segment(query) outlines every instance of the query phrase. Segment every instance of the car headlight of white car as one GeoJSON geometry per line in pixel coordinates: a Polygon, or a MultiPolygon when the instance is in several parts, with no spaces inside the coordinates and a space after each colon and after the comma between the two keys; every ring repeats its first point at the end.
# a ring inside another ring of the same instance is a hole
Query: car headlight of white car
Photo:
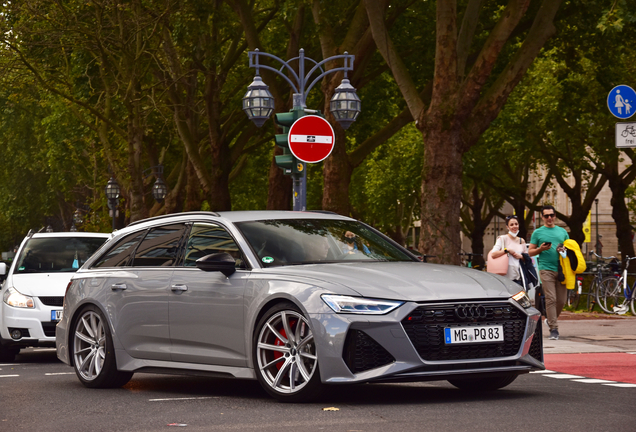
{"type": "Polygon", "coordinates": [[[10,306],[20,308],[34,308],[34,301],[32,297],[24,295],[19,292],[14,288],[10,286],[5,292],[3,296],[3,301],[10,306]]]}
{"type": "Polygon", "coordinates": [[[404,302],[400,301],[396,301],[373,299],[340,295],[323,294],[321,298],[334,312],[339,313],[365,314],[370,315],[379,315],[386,314],[402,305],[404,302]]]}

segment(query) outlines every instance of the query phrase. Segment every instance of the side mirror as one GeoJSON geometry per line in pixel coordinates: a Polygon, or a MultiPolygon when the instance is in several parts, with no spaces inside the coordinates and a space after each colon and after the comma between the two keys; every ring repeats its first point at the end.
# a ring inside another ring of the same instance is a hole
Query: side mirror
{"type": "Polygon", "coordinates": [[[210,272],[213,271],[219,271],[227,277],[233,274],[236,270],[235,266],[237,261],[229,254],[224,252],[222,253],[217,253],[208,255],[196,260],[196,267],[204,271],[210,272]]]}

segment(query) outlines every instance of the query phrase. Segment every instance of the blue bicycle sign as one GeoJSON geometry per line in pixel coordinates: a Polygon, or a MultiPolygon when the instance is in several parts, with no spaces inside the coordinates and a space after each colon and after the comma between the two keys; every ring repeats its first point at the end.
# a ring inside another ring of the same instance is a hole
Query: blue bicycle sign
{"type": "Polygon", "coordinates": [[[614,116],[620,119],[626,119],[631,117],[636,111],[636,92],[630,87],[626,85],[620,85],[613,88],[608,95],[607,104],[610,111],[614,116]]]}

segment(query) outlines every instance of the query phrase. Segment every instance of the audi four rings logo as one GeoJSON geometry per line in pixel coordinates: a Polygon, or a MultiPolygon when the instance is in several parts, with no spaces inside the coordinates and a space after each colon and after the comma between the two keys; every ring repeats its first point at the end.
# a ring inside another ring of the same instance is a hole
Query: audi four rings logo
{"type": "Polygon", "coordinates": [[[457,305],[454,310],[457,317],[461,319],[478,318],[486,318],[487,314],[486,308],[482,305],[457,305]]]}

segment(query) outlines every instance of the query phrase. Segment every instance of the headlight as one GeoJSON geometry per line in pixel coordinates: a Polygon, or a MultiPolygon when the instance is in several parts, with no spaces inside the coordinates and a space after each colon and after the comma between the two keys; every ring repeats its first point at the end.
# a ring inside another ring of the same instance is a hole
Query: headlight
{"type": "Polygon", "coordinates": [[[7,304],[14,307],[23,308],[34,308],[34,301],[32,297],[26,296],[18,292],[15,288],[11,287],[6,290],[3,296],[3,301],[7,304]]]}
{"type": "Polygon", "coordinates": [[[525,291],[521,291],[511,297],[514,300],[521,306],[525,309],[531,307],[531,303],[525,291]]]}
{"type": "Polygon", "coordinates": [[[381,300],[339,295],[328,295],[327,294],[320,296],[323,300],[334,312],[339,313],[367,314],[380,315],[388,313],[393,310],[402,305],[405,302],[397,301],[381,300]]]}

